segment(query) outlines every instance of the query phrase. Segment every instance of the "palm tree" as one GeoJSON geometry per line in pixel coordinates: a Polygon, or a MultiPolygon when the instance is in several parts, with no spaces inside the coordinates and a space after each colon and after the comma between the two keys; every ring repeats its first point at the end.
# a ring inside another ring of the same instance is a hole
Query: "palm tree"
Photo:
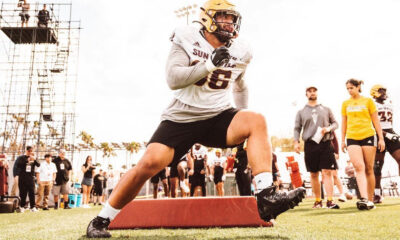
{"type": "MultiPolygon", "coordinates": [[[[133,141],[129,143],[124,143],[122,144],[126,147],[125,148],[129,153],[129,154],[130,159],[133,153],[138,153],[139,149],[140,151],[141,145],[141,144],[137,142],[133,141]]],[[[128,160],[127,158],[126,165],[127,166],[128,164],[128,160]]]]}
{"type": "Polygon", "coordinates": [[[85,131],[81,131],[79,135],[77,136],[80,137],[82,141],[92,148],[95,148],[95,145],[93,141],[95,139],[92,136],[85,131]]]}
{"type": "MultiPolygon", "coordinates": [[[[103,152],[103,159],[105,156],[108,160],[109,163],[109,158],[112,156],[117,156],[117,155],[114,149],[109,143],[105,142],[101,143],[100,144],[101,148],[103,152]]],[[[110,163],[109,165],[111,165],[110,163]]]]}

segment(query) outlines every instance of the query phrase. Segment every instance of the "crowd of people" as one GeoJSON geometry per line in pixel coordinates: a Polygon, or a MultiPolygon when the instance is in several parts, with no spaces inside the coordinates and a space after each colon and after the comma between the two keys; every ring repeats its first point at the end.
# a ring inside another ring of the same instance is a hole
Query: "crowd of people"
{"type": "Polygon", "coordinates": [[[74,192],[75,184],[71,181],[72,169],[72,165],[70,161],[66,159],[64,150],[59,150],[58,155],[54,156],[47,154],[44,155],[44,160],[40,161],[35,157],[34,148],[28,145],[24,154],[16,158],[12,169],[13,179],[12,186],[9,191],[8,183],[7,179],[9,167],[8,161],[5,154],[0,154],[0,187],[0,193],[1,201],[8,196],[19,196],[20,202],[16,212],[24,212],[28,210],[32,212],[36,212],[40,209],[45,211],[49,209],[50,197],[53,196],[51,206],[56,210],[61,207],[64,209],[72,209],[69,205],[70,201],[69,194],[73,194],[80,191],[82,195],[82,208],[90,208],[89,203],[96,205],[103,205],[111,193],[118,180],[112,172],[109,174],[101,169],[96,170],[96,166],[92,164],[92,160],[91,156],[87,156],[86,160],[82,167],[83,178],[80,186],[74,192]]]}

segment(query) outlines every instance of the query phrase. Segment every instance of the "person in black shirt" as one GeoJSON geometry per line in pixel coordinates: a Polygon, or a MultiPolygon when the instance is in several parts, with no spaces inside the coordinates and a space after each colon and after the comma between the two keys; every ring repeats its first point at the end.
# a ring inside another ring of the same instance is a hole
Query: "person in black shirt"
{"type": "Polygon", "coordinates": [[[18,157],[16,161],[17,162],[16,173],[19,179],[18,181],[18,185],[20,193],[21,203],[21,211],[25,207],[26,203],[26,199],[27,195],[29,196],[30,208],[33,213],[38,211],[35,206],[35,192],[34,194],[35,188],[35,167],[39,167],[40,165],[35,159],[32,146],[28,146],[25,154],[18,157]]]}
{"type": "Polygon", "coordinates": [[[43,9],[39,11],[38,16],[38,27],[47,27],[48,25],[48,21],[50,20],[50,16],[48,11],[46,9],[46,4],[43,4],[43,9]]]}
{"type": "Polygon", "coordinates": [[[72,166],[69,160],[65,158],[65,153],[64,149],[59,151],[59,156],[54,159],[53,162],[55,163],[57,170],[56,179],[55,184],[53,188],[53,192],[55,205],[55,209],[58,209],[58,202],[60,193],[63,194],[64,204],[64,208],[67,209],[71,209],[68,205],[69,183],[72,171],[72,166]]]}
{"type": "Polygon", "coordinates": [[[83,203],[82,207],[85,208],[89,208],[90,193],[93,186],[93,177],[95,168],[96,167],[92,165],[92,158],[91,156],[87,156],[85,163],[82,167],[82,171],[84,174],[82,181],[83,195],[83,203]]]}
{"type": "Polygon", "coordinates": [[[249,168],[248,167],[248,162],[247,153],[245,149],[244,148],[243,144],[242,144],[237,147],[237,151],[234,165],[233,170],[235,173],[235,177],[238,187],[240,196],[250,196],[251,194],[251,172],[249,168]]]}
{"type": "Polygon", "coordinates": [[[94,176],[94,189],[93,187],[95,199],[94,202],[94,204],[95,206],[97,202],[100,206],[102,204],[100,203],[103,193],[104,188],[104,183],[105,179],[103,175],[103,171],[100,169],[99,173],[94,176]],[[97,196],[97,200],[96,198],[97,196]]]}

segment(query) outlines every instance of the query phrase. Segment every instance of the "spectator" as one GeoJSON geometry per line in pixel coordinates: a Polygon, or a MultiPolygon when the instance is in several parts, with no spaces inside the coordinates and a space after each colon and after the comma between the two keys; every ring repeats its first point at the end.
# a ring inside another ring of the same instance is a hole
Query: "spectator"
{"type": "Polygon", "coordinates": [[[92,165],[92,158],[91,156],[87,156],[85,163],[82,167],[82,171],[84,174],[82,181],[83,197],[83,203],[82,207],[85,208],[89,208],[90,193],[93,186],[93,176],[95,168],[96,167],[92,165]]]}
{"type": "Polygon", "coordinates": [[[93,189],[94,195],[94,205],[98,204],[101,205],[101,200],[103,193],[103,187],[104,185],[103,181],[105,180],[103,176],[103,171],[100,169],[99,173],[94,176],[94,185],[93,189]]]}
{"type": "Polygon", "coordinates": [[[43,9],[39,11],[38,16],[38,27],[47,28],[48,26],[48,21],[50,20],[50,16],[48,11],[46,9],[46,4],[43,4],[43,9]]]}
{"type": "Polygon", "coordinates": [[[107,180],[107,199],[111,194],[118,181],[114,175],[113,172],[111,172],[109,178],[107,180]]]}
{"type": "Polygon", "coordinates": [[[17,158],[14,162],[13,168],[12,172],[13,170],[13,185],[11,190],[11,194],[9,195],[13,196],[17,196],[17,192],[19,191],[18,186],[18,180],[17,171],[18,159],[20,158],[17,158]]]}
{"type": "Polygon", "coordinates": [[[6,155],[2,154],[0,154],[0,201],[3,201],[3,197],[6,195],[8,195],[8,185],[7,181],[8,173],[8,165],[6,157],[6,155]]]}
{"type": "Polygon", "coordinates": [[[35,205],[35,178],[34,180],[35,167],[39,167],[40,165],[35,159],[32,146],[27,146],[25,155],[19,156],[17,160],[18,164],[17,166],[16,173],[19,179],[18,182],[18,186],[20,191],[21,205],[21,212],[23,212],[26,204],[26,198],[28,194],[29,196],[30,208],[33,213],[38,211],[35,205]]]}
{"type": "Polygon", "coordinates": [[[43,197],[43,204],[42,209],[45,210],[49,210],[48,205],[48,198],[54,182],[56,178],[57,169],[55,165],[51,160],[51,155],[46,153],[45,158],[45,162],[41,164],[39,168],[36,169],[36,171],[37,181],[39,185],[38,192],[38,197],[36,201],[36,206],[39,207],[43,197]]]}
{"type": "Polygon", "coordinates": [[[103,191],[101,201],[102,205],[105,202],[106,192],[105,190],[107,189],[107,172],[105,171],[103,171],[103,179],[104,177],[102,184],[103,182],[103,191]]]}
{"type": "Polygon", "coordinates": [[[64,205],[64,209],[70,209],[68,203],[69,185],[69,181],[71,177],[72,170],[72,166],[69,160],[65,158],[65,153],[64,149],[59,151],[59,156],[54,159],[53,162],[55,163],[57,170],[55,185],[53,188],[53,192],[55,205],[55,210],[57,210],[59,205],[58,204],[59,197],[60,193],[63,195],[64,205]]]}
{"type": "Polygon", "coordinates": [[[21,0],[18,3],[18,7],[21,7],[21,11],[19,15],[21,18],[21,27],[24,27],[24,22],[25,24],[26,28],[30,17],[30,14],[29,16],[28,12],[30,8],[30,4],[25,0],[21,1],[21,0]]]}

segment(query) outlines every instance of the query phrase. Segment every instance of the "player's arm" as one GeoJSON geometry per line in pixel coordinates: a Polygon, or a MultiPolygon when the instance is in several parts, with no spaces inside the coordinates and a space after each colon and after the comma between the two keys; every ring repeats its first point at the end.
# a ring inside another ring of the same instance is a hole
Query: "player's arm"
{"type": "Polygon", "coordinates": [[[248,89],[247,85],[243,79],[244,73],[242,73],[235,82],[233,90],[233,95],[236,108],[240,109],[244,109],[248,108],[248,89]]]}
{"type": "Polygon", "coordinates": [[[173,90],[180,89],[188,86],[192,84],[207,76],[209,73],[205,63],[198,63],[190,67],[190,59],[184,49],[177,44],[173,43],[168,58],[166,68],[167,82],[169,87],[173,90]]]}
{"type": "Polygon", "coordinates": [[[187,153],[187,165],[189,170],[188,174],[189,172],[189,175],[193,175],[194,171],[193,157],[191,153],[187,153]]]}

